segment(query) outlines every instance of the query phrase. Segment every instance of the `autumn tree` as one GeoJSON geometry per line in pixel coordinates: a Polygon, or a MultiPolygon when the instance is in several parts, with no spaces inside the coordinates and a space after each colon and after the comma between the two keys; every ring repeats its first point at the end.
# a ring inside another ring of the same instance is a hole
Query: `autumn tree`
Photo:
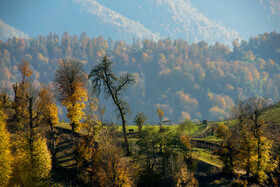
{"type": "Polygon", "coordinates": [[[86,131],[87,135],[90,136],[95,136],[102,126],[102,121],[98,119],[98,117],[97,110],[99,113],[98,100],[96,97],[91,96],[90,98],[89,96],[86,106],[85,122],[84,124],[86,131]]]}
{"type": "Polygon", "coordinates": [[[5,88],[4,88],[0,90],[0,105],[3,109],[7,108],[7,105],[10,104],[10,99],[8,95],[7,89],[5,88]]]}
{"type": "Polygon", "coordinates": [[[130,155],[129,145],[128,143],[126,131],[126,120],[125,116],[128,111],[128,104],[122,99],[121,98],[121,94],[129,84],[133,83],[134,80],[131,74],[127,73],[123,74],[118,77],[113,73],[112,68],[112,62],[105,56],[100,64],[95,66],[91,71],[90,76],[89,74],[89,79],[92,79],[93,88],[96,94],[99,95],[101,90],[101,86],[103,85],[105,93],[107,94],[107,96],[111,97],[113,101],[116,106],[121,118],[122,122],[122,127],[125,144],[127,155],[130,155]]]}
{"type": "Polygon", "coordinates": [[[83,109],[85,108],[85,103],[84,103],[87,99],[87,76],[83,69],[82,63],[76,60],[67,59],[63,59],[59,61],[59,65],[55,73],[54,81],[55,89],[57,93],[59,101],[67,108],[67,117],[69,118],[71,127],[73,131],[78,131],[80,127],[80,120],[84,117],[84,113],[83,109]]]}
{"type": "Polygon", "coordinates": [[[218,150],[218,154],[220,157],[223,163],[223,171],[227,174],[232,174],[234,171],[234,166],[235,150],[233,145],[232,134],[232,133],[228,127],[229,126],[223,125],[225,124],[220,124],[217,129],[217,137],[223,140],[221,144],[221,146],[218,150]]]}
{"type": "Polygon", "coordinates": [[[134,122],[138,127],[138,132],[141,133],[143,125],[144,125],[147,119],[147,117],[143,114],[145,113],[139,112],[136,114],[135,120],[134,118],[134,122]]]}
{"type": "Polygon", "coordinates": [[[115,136],[115,128],[111,129],[111,127],[101,129],[99,135],[93,143],[91,149],[82,153],[88,156],[87,158],[90,163],[90,167],[86,168],[89,174],[89,180],[93,186],[132,186],[134,182],[133,179],[134,174],[132,166],[130,162],[125,159],[121,159],[123,154],[120,150],[119,143],[115,136]]]}
{"type": "Polygon", "coordinates": [[[17,83],[13,85],[15,95],[13,103],[13,107],[15,111],[15,121],[19,123],[18,124],[22,130],[28,131],[32,134],[33,134],[33,130],[36,126],[36,122],[38,126],[38,118],[40,114],[35,105],[35,104],[37,100],[37,91],[32,83],[31,76],[33,72],[29,64],[26,60],[23,60],[18,66],[19,71],[20,69],[21,77],[21,81],[19,84],[17,83]]]}
{"type": "Polygon", "coordinates": [[[240,139],[239,143],[240,147],[239,148],[239,152],[237,157],[242,168],[243,166],[244,168],[247,176],[251,173],[252,169],[252,165],[253,147],[252,143],[253,139],[252,133],[250,131],[250,127],[247,122],[247,117],[246,102],[242,100],[239,100],[236,105],[232,107],[231,111],[232,115],[233,118],[237,119],[237,129],[239,132],[240,139]]]}
{"type": "Polygon", "coordinates": [[[39,132],[38,129],[39,124],[41,124],[40,116],[41,112],[36,104],[38,100],[38,93],[31,81],[30,78],[32,71],[27,61],[23,61],[19,66],[20,71],[22,76],[22,80],[19,85],[14,87],[15,93],[15,100],[14,102],[21,111],[22,116],[21,117],[23,126],[19,132],[18,130],[18,135],[16,143],[16,156],[15,160],[16,170],[16,175],[19,179],[23,185],[38,185],[42,179],[48,178],[51,168],[51,159],[50,154],[47,147],[46,141],[39,132]]]}
{"type": "Polygon", "coordinates": [[[160,123],[159,121],[159,123],[161,128],[162,128],[162,121],[164,114],[164,113],[161,108],[157,108],[157,114],[159,118],[160,123]]]}
{"type": "Polygon", "coordinates": [[[176,183],[176,187],[194,187],[198,186],[198,182],[194,176],[194,174],[192,172],[188,171],[188,167],[185,165],[184,164],[178,173],[177,172],[176,179],[177,179],[176,183]]]}
{"type": "Polygon", "coordinates": [[[253,142],[252,142],[254,147],[256,156],[254,160],[253,161],[253,170],[252,172],[257,176],[258,180],[262,182],[268,178],[267,172],[271,171],[275,168],[273,166],[272,168],[271,156],[272,140],[270,140],[264,136],[264,131],[266,126],[267,126],[260,118],[262,114],[268,105],[269,103],[267,99],[260,97],[255,96],[248,99],[246,106],[247,113],[248,123],[250,126],[250,130],[253,136],[255,141],[253,142]]]}
{"type": "Polygon", "coordinates": [[[26,60],[22,60],[22,61],[18,66],[18,68],[21,74],[21,83],[28,83],[30,80],[30,76],[31,76],[33,72],[28,61],[26,60]]]}
{"type": "Polygon", "coordinates": [[[8,183],[12,173],[12,157],[10,149],[10,135],[6,128],[6,116],[3,110],[3,102],[0,101],[0,144],[0,186],[7,186],[8,183]]]}
{"type": "Polygon", "coordinates": [[[265,181],[268,177],[267,173],[274,169],[271,152],[273,142],[265,136],[265,130],[267,125],[261,120],[261,115],[265,110],[269,103],[267,99],[261,97],[255,96],[243,101],[239,101],[232,109],[233,116],[237,118],[237,126],[239,133],[240,138],[238,143],[239,143],[238,153],[237,158],[242,168],[243,166],[246,171],[246,174],[249,175],[250,173],[256,176],[259,182],[265,181]]]}
{"type": "Polygon", "coordinates": [[[24,133],[20,138],[17,144],[16,156],[15,165],[15,174],[19,181],[21,181],[21,184],[28,186],[40,185],[42,181],[49,178],[52,165],[51,164],[51,158],[50,153],[47,147],[46,141],[38,132],[32,137],[28,134],[24,133]]]}
{"type": "Polygon", "coordinates": [[[11,118],[14,113],[12,106],[13,103],[11,99],[8,94],[8,90],[7,88],[3,88],[1,89],[0,90],[0,109],[1,107],[3,111],[9,119],[10,116],[11,118]]]}
{"type": "Polygon", "coordinates": [[[43,87],[39,92],[38,96],[39,96],[38,100],[36,104],[39,111],[40,111],[42,120],[41,122],[49,126],[51,131],[51,135],[52,139],[51,148],[52,153],[54,153],[55,149],[55,139],[54,134],[55,134],[54,130],[54,126],[59,122],[57,106],[56,105],[54,94],[52,93],[50,85],[46,87],[43,87]]]}
{"type": "MultiPolygon", "coordinates": [[[[178,135],[179,139],[179,144],[178,144],[181,150],[182,150],[184,163],[187,164],[189,170],[191,171],[195,171],[196,169],[196,159],[194,155],[193,156],[192,151],[191,137],[190,135],[186,135],[183,131],[180,131],[178,135]]],[[[182,128],[177,128],[180,129],[182,128]]]]}
{"type": "Polygon", "coordinates": [[[96,140],[98,136],[101,129],[101,122],[98,118],[98,116],[95,112],[97,111],[98,107],[98,101],[96,97],[89,97],[87,104],[86,102],[87,107],[84,124],[83,125],[85,130],[85,134],[86,135],[82,136],[82,139],[79,143],[74,149],[74,157],[76,160],[76,166],[77,168],[82,164],[84,160],[88,160],[88,162],[91,162],[94,149],[96,148],[96,140]]]}
{"type": "Polygon", "coordinates": [[[28,61],[24,60],[18,65],[18,69],[20,70],[21,78],[21,79],[20,83],[16,83],[13,85],[14,95],[14,100],[12,106],[15,112],[12,118],[15,123],[16,124],[14,128],[17,129],[22,129],[28,118],[28,113],[26,109],[28,106],[28,91],[30,91],[31,87],[31,81],[30,79],[33,72],[28,61]]]}

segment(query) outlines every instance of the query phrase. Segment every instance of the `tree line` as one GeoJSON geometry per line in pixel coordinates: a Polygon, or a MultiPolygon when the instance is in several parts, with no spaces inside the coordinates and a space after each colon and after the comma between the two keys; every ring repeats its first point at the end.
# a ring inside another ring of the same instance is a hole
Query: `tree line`
{"type": "Polygon", "coordinates": [[[129,72],[135,75],[135,85],[129,88],[126,93],[128,101],[132,109],[137,108],[142,111],[148,111],[149,119],[153,119],[157,107],[165,108],[167,117],[177,123],[185,118],[196,119],[222,119],[230,116],[230,106],[239,98],[246,98],[247,96],[258,95],[271,98],[275,101],[279,100],[279,58],[279,34],[275,32],[262,34],[245,41],[234,40],[232,49],[222,44],[218,43],[211,45],[203,41],[190,44],[186,41],[180,40],[163,39],[158,41],[146,40],[141,41],[136,40],[131,44],[127,44],[121,41],[106,40],[102,37],[90,38],[84,32],[79,36],[71,36],[66,32],[60,37],[54,33],[30,39],[20,39],[15,37],[5,42],[0,42],[0,46],[1,86],[10,88],[20,77],[17,65],[23,59],[28,60],[34,72],[32,76],[35,83],[42,82],[47,84],[51,82],[60,59],[73,58],[81,61],[88,74],[91,68],[100,63],[105,55],[116,64],[113,67],[114,71],[119,73],[123,71],[129,72]],[[160,93],[159,97],[152,93],[160,93]]]}

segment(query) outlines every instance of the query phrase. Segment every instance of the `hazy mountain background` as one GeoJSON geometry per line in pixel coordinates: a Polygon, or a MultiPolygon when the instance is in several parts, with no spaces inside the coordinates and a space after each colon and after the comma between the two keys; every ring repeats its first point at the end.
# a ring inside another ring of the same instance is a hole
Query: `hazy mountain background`
{"type": "Polygon", "coordinates": [[[16,36],[20,38],[29,38],[27,37],[29,36],[24,33],[6,24],[1,20],[0,21],[0,39],[4,41],[9,40],[7,39],[14,37],[12,36],[16,36]]]}
{"type": "MultiPolygon", "coordinates": [[[[51,0],[47,1],[29,0],[13,0],[9,1],[1,1],[0,12],[0,18],[6,23],[31,36],[43,35],[52,32],[62,35],[65,30],[71,34],[79,34],[84,31],[91,37],[103,36],[105,38],[110,37],[115,40],[123,40],[130,42],[134,39],[152,39],[167,38],[176,39],[181,38],[190,42],[196,42],[204,40],[209,43],[213,43],[217,41],[229,45],[233,39],[238,38],[249,39],[250,36],[255,36],[261,33],[274,31],[279,31],[280,25],[280,5],[279,0],[215,0],[122,0],[115,1],[105,0],[51,0]]],[[[0,38],[4,40],[7,38],[0,38]]]]}

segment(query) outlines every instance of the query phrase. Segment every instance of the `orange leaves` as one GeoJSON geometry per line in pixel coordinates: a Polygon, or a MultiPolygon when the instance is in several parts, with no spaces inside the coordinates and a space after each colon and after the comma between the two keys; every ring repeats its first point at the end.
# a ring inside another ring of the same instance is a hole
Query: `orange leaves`
{"type": "Polygon", "coordinates": [[[210,115],[212,119],[219,119],[219,120],[224,118],[225,117],[227,113],[222,109],[218,107],[211,107],[209,110],[209,115],[210,115]]]}
{"type": "Polygon", "coordinates": [[[193,187],[198,186],[198,182],[194,176],[194,174],[192,172],[188,171],[187,166],[188,165],[183,165],[180,170],[177,174],[176,176],[177,180],[176,185],[177,187],[186,186],[193,187]]]}
{"type": "Polygon", "coordinates": [[[22,60],[22,64],[21,62],[18,66],[18,70],[19,69],[22,75],[22,79],[24,79],[21,81],[25,82],[25,79],[31,76],[33,72],[31,69],[27,60],[22,60]]]}
{"type": "MultiPolygon", "coordinates": [[[[212,106],[209,110],[209,114],[211,119],[221,119],[227,116],[230,108],[233,104],[233,100],[227,95],[221,95],[209,92],[207,95],[212,106]]],[[[230,88],[230,85],[229,86],[230,88]]]]}
{"type": "MultiPolygon", "coordinates": [[[[211,101],[212,105],[216,106],[222,109],[225,109],[233,104],[233,102],[231,98],[229,96],[225,95],[221,95],[209,92],[208,94],[207,94],[210,101],[211,101]]],[[[228,85],[229,89],[231,85],[228,85]]]]}
{"type": "Polygon", "coordinates": [[[182,135],[181,137],[180,135],[180,141],[189,151],[191,148],[191,137],[186,135],[182,135]]]}
{"type": "Polygon", "coordinates": [[[37,54],[37,59],[38,59],[40,63],[47,64],[48,63],[48,59],[45,57],[40,53],[37,54]]]}
{"type": "Polygon", "coordinates": [[[232,85],[228,84],[227,83],[226,88],[229,92],[230,91],[234,90],[234,87],[232,85]]]}
{"type": "Polygon", "coordinates": [[[142,58],[145,59],[149,58],[148,54],[144,52],[142,54],[142,58]]]}
{"type": "Polygon", "coordinates": [[[160,109],[162,108],[158,108],[157,110],[157,114],[161,119],[164,115],[164,112],[160,109]]]}
{"type": "Polygon", "coordinates": [[[102,58],[103,56],[101,52],[100,51],[96,52],[97,59],[98,58],[102,58]]]}
{"type": "Polygon", "coordinates": [[[107,186],[108,184],[111,186],[121,186],[128,187],[132,186],[133,183],[131,178],[128,176],[130,175],[129,171],[126,166],[124,162],[120,161],[116,162],[118,163],[113,163],[110,161],[108,161],[108,164],[106,169],[104,168],[100,168],[99,172],[97,174],[101,186],[107,186]]]}
{"type": "Polygon", "coordinates": [[[179,94],[179,96],[180,100],[186,103],[187,104],[193,105],[195,108],[198,104],[198,101],[194,98],[190,98],[192,97],[188,94],[184,94],[184,93],[183,91],[179,91],[175,93],[179,94]]]}
{"type": "Polygon", "coordinates": [[[39,99],[37,103],[37,106],[44,119],[45,124],[46,123],[49,123],[49,125],[56,125],[59,121],[58,115],[58,111],[57,107],[55,103],[54,96],[50,89],[51,88],[42,88],[39,93],[39,99]]]}
{"type": "Polygon", "coordinates": [[[171,73],[171,70],[168,68],[163,69],[162,71],[160,71],[159,75],[167,75],[171,73]]]}
{"type": "Polygon", "coordinates": [[[128,187],[133,185],[133,175],[134,175],[132,163],[125,157],[121,157],[122,153],[121,148],[116,144],[116,140],[112,138],[108,129],[102,129],[100,133],[102,134],[97,138],[98,146],[97,148],[94,148],[91,154],[92,164],[93,162],[92,168],[91,166],[93,177],[93,182],[98,183],[98,186],[121,186],[128,187]]]}
{"type": "Polygon", "coordinates": [[[187,112],[181,111],[181,119],[182,121],[186,119],[191,119],[191,117],[189,113],[187,112]]]}

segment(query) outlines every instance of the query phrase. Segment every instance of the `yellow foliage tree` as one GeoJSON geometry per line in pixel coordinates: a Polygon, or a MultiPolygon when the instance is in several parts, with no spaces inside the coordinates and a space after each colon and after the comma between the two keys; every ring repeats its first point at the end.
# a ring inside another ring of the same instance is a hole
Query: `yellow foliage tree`
{"type": "Polygon", "coordinates": [[[91,173],[91,178],[92,184],[96,184],[98,186],[121,186],[128,187],[133,186],[133,178],[132,165],[125,159],[121,158],[122,152],[120,148],[116,144],[115,139],[112,138],[111,130],[109,128],[107,129],[103,128],[101,131],[98,138],[96,143],[99,145],[95,147],[91,153],[92,165],[90,169],[91,173]]]}
{"type": "Polygon", "coordinates": [[[22,128],[23,128],[24,124],[27,124],[28,114],[27,110],[26,110],[28,106],[28,98],[27,100],[28,95],[28,91],[31,85],[30,82],[30,76],[32,75],[33,71],[32,71],[28,62],[29,61],[24,60],[17,66],[20,71],[21,75],[21,81],[19,84],[17,83],[13,85],[13,86],[15,97],[12,105],[15,112],[14,118],[17,123],[17,127],[22,128]]]}
{"type": "Polygon", "coordinates": [[[258,151],[258,142],[256,138],[255,141],[249,142],[254,145],[252,146],[254,147],[253,152],[251,159],[252,165],[252,173],[257,176],[258,180],[261,182],[265,181],[268,179],[268,175],[267,173],[273,170],[275,167],[271,161],[271,153],[272,143],[273,141],[268,139],[264,137],[261,137],[260,140],[260,148],[258,151]]]}
{"type": "Polygon", "coordinates": [[[52,146],[51,144],[52,153],[54,153],[55,145],[54,131],[54,127],[59,121],[58,114],[58,110],[55,101],[53,93],[51,91],[50,85],[49,87],[42,88],[39,92],[39,98],[36,104],[37,107],[41,114],[42,118],[42,123],[43,123],[50,126],[51,130],[52,138],[52,146]]]}
{"type": "Polygon", "coordinates": [[[11,176],[12,170],[12,165],[11,167],[12,161],[12,159],[10,149],[10,143],[9,141],[10,137],[9,133],[6,129],[5,119],[6,117],[3,111],[2,112],[1,104],[0,106],[0,148],[0,186],[6,186],[8,183],[11,176]]]}
{"type": "Polygon", "coordinates": [[[71,127],[73,131],[78,131],[80,127],[80,121],[84,116],[83,110],[85,106],[84,102],[87,101],[87,76],[82,67],[82,63],[76,60],[63,59],[61,60],[58,68],[55,73],[54,83],[56,90],[58,94],[58,99],[63,103],[61,104],[67,107],[67,117],[69,118],[71,127]]]}
{"type": "Polygon", "coordinates": [[[96,113],[98,109],[99,111],[98,104],[98,99],[95,97],[90,97],[88,98],[87,107],[86,105],[87,110],[85,116],[85,122],[84,126],[87,131],[87,135],[91,137],[96,135],[100,129],[102,125],[102,124],[101,120],[98,119],[98,115],[96,113]]]}
{"type": "Polygon", "coordinates": [[[22,62],[17,66],[21,73],[22,77],[22,82],[25,83],[29,80],[26,80],[32,75],[33,71],[31,69],[27,60],[22,60],[22,62]]]}
{"type": "Polygon", "coordinates": [[[37,103],[37,106],[43,117],[45,122],[52,126],[58,123],[59,120],[57,114],[58,114],[57,109],[57,107],[55,103],[54,96],[50,89],[51,88],[42,88],[39,93],[39,99],[37,103]]]}
{"type": "Polygon", "coordinates": [[[70,97],[65,99],[61,104],[67,107],[67,117],[69,118],[71,126],[74,131],[79,131],[80,125],[79,121],[84,118],[85,113],[84,112],[83,110],[85,107],[86,106],[84,102],[87,101],[87,92],[85,89],[78,87],[75,91],[70,97]]]}
{"type": "Polygon", "coordinates": [[[17,155],[15,164],[16,170],[15,168],[16,175],[22,184],[26,186],[30,186],[39,185],[42,180],[46,179],[50,176],[51,166],[51,156],[49,151],[47,147],[46,140],[39,135],[38,133],[36,137],[31,137],[27,134],[24,134],[17,143],[18,148],[16,152],[16,156],[17,155]]]}
{"type": "Polygon", "coordinates": [[[198,182],[196,178],[195,179],[194,174],[189,171],[188,170],[186,165],[183,165],[179,172],[177,173],[176,178],[177,178],[176,187],[194,187],[198,186],[198,182]]]}
{"type": "MultiPolygon", "coordinates": [[[[14,176],[20,181],[20,185],[27,186],[33,186],[39,184],[42,179],[48,178],[50,173],[51,167],[51,158],[46,142],[38,132],[37,129],[38,126],[42,121],[40,117],[41,112],[42,112],[48,108],[47,106],[42,104],[42,106],[37,105],[38,97],[37,93],[30,79],[31,74],[32,76],[32,71],[27,61],[23,61],[18,67],[21,73],[22,79],[20,83],[15,85],[14,88],[15,93],[14,108],[19,117],[18,123],[19,122],[22,124],[21,133],[15,134],[15,138],[19,140],[14,142],[16,147],[15,153],[14,172],[15,172],[14,176]],[[43,111],[38,111],[41,109],[43,111]]],[[[51,110],[55,108],[51,108],[51,110]]]]}
{"type": "Polygon", "coordinates": [[[157,114],[159,118],[160,122],[160,128],[162,125],[162,119],[164,115],[164,112],[160,109],[162,108],[158,108],[157,110],[157,114]]]}

